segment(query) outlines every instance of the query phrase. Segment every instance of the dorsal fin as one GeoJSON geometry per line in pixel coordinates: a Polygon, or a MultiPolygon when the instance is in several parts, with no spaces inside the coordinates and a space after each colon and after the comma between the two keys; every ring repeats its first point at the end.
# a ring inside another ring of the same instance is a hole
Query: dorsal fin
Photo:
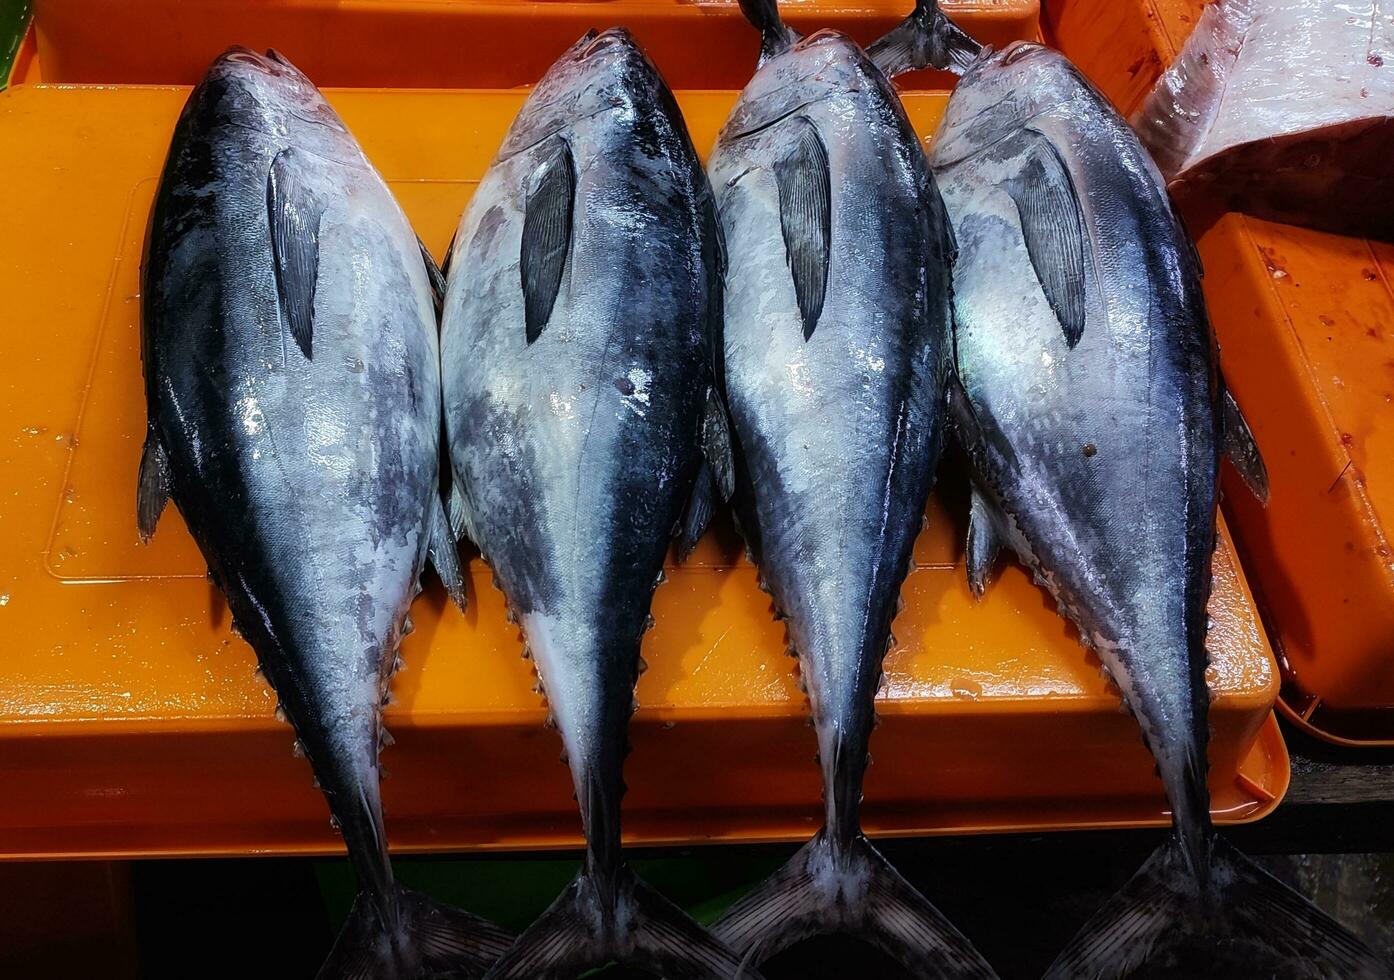
{"type": "Polygon", "coordinates": [[[305,164],[297,150],[289,146],[280,152],[272,162],[267,179],[267,205],[275,275],[283,323],[307,359],[312,357],[313,311],[318,270],[320,221],[327,205],[305,176],[305,164]]]}
{"type": "Polygon", "coordinates": [[[437,318],[441,316],[447,284],[442,270],[418,235],[417,241],[431,290],[437,318]]]}
{"type": "Polygon", "coordinates": [[[790,150],[774,167],[778,190],[781,226],[806,341],[813,334],[823,309],[830,253],[831,223],[831,184],[827,151],[813,123],[803,116],[795,116],[790,122],[799,131],[790,150]]]}
{"type": "Polygon", "coordinates": [[[559,291],[571,240],[575,191],[575,169],[570,147],[565,141],[558,139],[553,142],[546,157],[536,173],[527,198],[521,247],[520,268],[524,295],[527,344],[532,344],[540,336],[550,317],[559,291]]]}
{"type": "Polygon", "coordinates": [[[1006,183],[1006,188],[1016,205],[1028,254],[1046,298],[1060,323],[1068,346],[1072,349],[1082,337],[1086,316],[1085,266],[1085,228],[1077,193],[1067,167],[1053,143],[1041,133],[1025,127],[1010,139],[1020,147],[1024,141],[1025,162],[1020,173],[1006,183]]]}

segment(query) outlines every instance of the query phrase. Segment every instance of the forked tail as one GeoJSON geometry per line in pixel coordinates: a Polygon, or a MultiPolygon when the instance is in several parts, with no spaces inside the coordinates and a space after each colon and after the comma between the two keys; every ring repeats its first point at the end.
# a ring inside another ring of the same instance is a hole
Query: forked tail
{"type": "Polygon", "coordinates": [[[1174,836],[1161,846],[1118,894],[1085,925],[1047,971],[1044,980],[1116,980],[1127,977],[1222,977],[1228,980],[1386,980],[1394,976],[1394,969],[1341,925],[1216,836],[1210,839],[1210,886],[1200,887],[1177,840],[1174,836]]]}
{"type": "Polygon", "coordinates": [[[823,934],[841,932],[861,938],[900,962],[916,978],[994,978],[996,974],[970,942],[884,859],[863,834],[856,834],[847,845],[835,846],[824,829],[767,880],[735,904],[712,928],[719,939],[745,956],[745,963],[758,964],[800,940],[823,934]]]}
{"type": "Polygon", "coordinates": [[[904,21],[867,49],[868,56],[888,78],[913,70],[929,67],[950,71],[962,75],[983,50],[981,45],[962,30],[940,10],[937,0],[916,0],[915,9],[904,21]]]}
{"type": "Polygon", "coordinates": [[[439,977],[479,978],[510,947],[512,934],[475,915],[440,904],[426,896],[397,885],[390,901],[378,900],[368,892],[360,893],[330,954],[317,975],[317,980],[417,980],[439,977]]]}
{"type": "Polygon", "coordinates": [[[605,875],[606,882],[584,869],[533,925],[528,928],[487,974],[487,980],[567,980],[614,960],[659,975],[669,980],[759,980],[759,973],[748,967],[743,973],[738,956],[624,866],[617,872],[605,875]]]}
{"type": "Polygon", "coordinates": [[[760,31],[762,36],[760,63],[785,51],[799,40],[800,35],[783,22],[779,13],[777,0],[740,0],[740,7],[747,20],[760,31]]]}

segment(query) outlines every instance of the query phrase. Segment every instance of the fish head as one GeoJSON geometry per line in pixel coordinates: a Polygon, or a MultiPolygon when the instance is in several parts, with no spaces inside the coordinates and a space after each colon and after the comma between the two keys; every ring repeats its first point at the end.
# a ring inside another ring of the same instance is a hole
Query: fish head
{"type": "Polygon", "coordinates": [[[328,127],[327,138],[331,140],[348,131],[312,81],[284,55],[271,48],[263,54],[241,46],[232,46],[214,60],[201,84],[205,98],[188,102],[186,111],[196,104],[208,107],[218,116],[251,129],[269,130],[283,135],[306,121],[328,127]]]}
{"type": "Polygon", "coordinates": [[[944,167],[996,142],[1008,133],[1030,123],[1033,118],[1070,103],[1093,90],[1072,63],[1058,51],[1034,42],[1016,41],[999,50],[984,49],[961,78],[947,106],[934,140],[934,165],[944,167]]]}
{"type": "Polygon", "coordinates": [[[314,84],[284,55],[274,49],[269,49],[263,54],[239,45],[234,45],[218,56],[210,67],[207,75],[241,83],[248,86],[262,86],[276,88],[286,94],[311,92],[318,94],[314,84]]]}
{"type": "Polygon", "coordinates": [[[837,30],[824,29],[801,39],[786,49],[764,61],[743,91],[723,129],[721,140],[730,141],[766,128],[795,113],[805,106],[878,84],[879,73],[856,43],[837,30]]]}
{"type": "Polygon", "coordinates": [[[634,112],[647,103],[652,95],[666,88],[657,70],[629,31],[623,28],[612,28],[604,31],[590,30],[558,58],[531,92],[515,120],[500,150],[500,157],[510,156],[596,116],[609,111],[634,112]]]}

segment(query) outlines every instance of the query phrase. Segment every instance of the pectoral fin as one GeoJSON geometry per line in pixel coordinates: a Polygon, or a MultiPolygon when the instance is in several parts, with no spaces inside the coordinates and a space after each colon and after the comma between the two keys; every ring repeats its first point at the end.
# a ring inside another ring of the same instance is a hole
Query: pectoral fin
{"type": "Polygon", "coordinates": [[[787,259],[793,279],[805,339],[810,338],[816,327],[824,305],[830,250],[831,216],[831,183],[827,151],[813,123],[803,116],[794,116],[790,122],[798,134],[790,151],[774,167],[778,190],[781,224],[787,259]]]}
{"type": "Polygon", "coordinates": [[[305,177],[305,164],[294,147],[282,150],[272,162],[267,181],[267,202],[274,268],[283,324],[307,359],[312,357],[312,328],[319,255],[319,230],[326,203],[305,177]]]}
{"type": "Polygon", "coordinates": [[[569,146],[561,140],[556,140],[550,154],[537,171],[527,199],[522,236],[520,266],[525,303],[526,343],[534,343],[548,323],[558,295],[571,239],[575,188],[574,164],[569,146]]]}
{"type": "Polygon", "coordinates": [[[1006,188],[1016,205],[1029,257],[1046,298],[1060,323],[1068,346],[1073,349],[1082,336],[1086,318],[1085,269],[1086,232],[1076,190],[1067,167],[1053,143],[1038,132],[1026,128],[1010,139],[1025,142],[1026,161],[1020,174],[1007,183],[1006,188]]]}

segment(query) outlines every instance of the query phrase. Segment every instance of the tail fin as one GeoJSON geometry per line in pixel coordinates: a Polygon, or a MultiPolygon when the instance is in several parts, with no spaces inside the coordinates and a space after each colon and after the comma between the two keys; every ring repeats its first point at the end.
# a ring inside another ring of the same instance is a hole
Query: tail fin
{"type": "Polygon", "coordinates": [[[963,31],[940,10],[937,0],[916,0],[915,10],[899,25],[867,49],[868,56],[889,79],[907,71],[928,67],[952,71],[961,75],[981,53],[982,46],[963,31]]]}
{"type": "Polygon", "coordinates": [[[397,885],[392,901],[395,923],[391,923],[370,894],[360,893],[330,954],[317,975],[317,980],[410,980],[439,977],[479,978],[510,947],[512,934],[475,915],[440,904],[425,895],[397,885]]]}
{"type": "Polygon", "coordinates": [[[1219,838],[1212,838],[1210,887],[1204,895],[1191,874],[1179,842],[1174,837],[1160,847],[1126,885],[1080,932],[1046,972],[1044,980],[1063,980],[1129,977],[1145,965],[1145,976],[1279,977],[1288,980],[1384,980],[1394,977],[1394,969],[1345,928],[1219,838]]]}
{"type": "Polygon", "coordinates": [[[824,933],[844,932],[866,940],[903,964],[916,978],[993,978],[997,975],[967,939],[884,859],[865,837],[858,834],[847,847],[835,848],[824,829],[760,886],[736,903],[712,928],[718,938],[745,955],[746,963],[759,963],[800,940],[824,933]]]}
{"type": "Polygon", "coordinates": [[[762,39],[760,62],[781,53],[794,44],[799,38],[799,34],[784,24],[779,14],[777,0],[739,0],[742,12],[750,23],[761,31],[762,39]]]}
{"type": "Polygon", "coordinates": [[[669,980],[760,980],[754,969],[742,970],[739,958],[683,912],[622,866],[610,887],[603,888],[584,870],[489,971],[486,980],[568,980],[587,970],[615,961],[652,972],[669,980]]]}

